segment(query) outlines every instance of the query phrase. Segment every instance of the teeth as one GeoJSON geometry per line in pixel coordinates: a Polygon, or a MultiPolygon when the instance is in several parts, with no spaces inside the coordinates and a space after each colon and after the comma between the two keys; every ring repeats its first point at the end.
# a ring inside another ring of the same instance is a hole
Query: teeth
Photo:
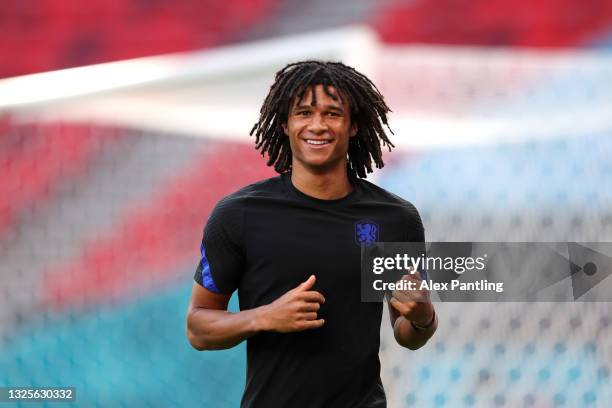
{"type": "Polygon", "coordinates": [[[305,141],[309,144],[318,145],[328,144],[329,142],[330,141],[316,140],[307,140],[305,141]]]}

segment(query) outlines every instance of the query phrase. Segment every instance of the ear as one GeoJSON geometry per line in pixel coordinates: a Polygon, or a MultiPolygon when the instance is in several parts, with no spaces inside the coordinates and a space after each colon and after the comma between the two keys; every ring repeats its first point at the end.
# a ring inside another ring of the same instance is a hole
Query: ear
{"type": "Polygon", "coordinates": [[[281,126],[285,135],[288,136],[287,123],[282,123],[281,126]]]}
{"type": "Polygon", "coordinates": [[[356,123],[352,121],[349,132],[349,136],[352,137],[356,136],[357,132],[358,132],[358,128],[356,123]]]}

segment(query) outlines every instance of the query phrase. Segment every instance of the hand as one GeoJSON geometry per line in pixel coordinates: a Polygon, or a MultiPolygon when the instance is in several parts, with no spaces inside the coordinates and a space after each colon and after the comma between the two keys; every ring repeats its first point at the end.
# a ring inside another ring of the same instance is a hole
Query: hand
{"type": "Polygon", "coordinates": [[[261,311],[262,329],[284,333],[300,331],[317,328],[321,327],[324,323],[324,319],[317,319],[317,313],[321,304],[325,302],[323,295],[319,292],[310,290],[313,286],[316,280],[315,276],[311,275],[308,279],[273,302],[267,305],[261,307],[261,311]]]}
{"type": "Polygon", "coordinates": [[[418,271],[413,274],[402,275],[402,280],[414,283],[415,290],[394,290],[391,295],[390,304],[402,316],[406,319],[411,321],[420,326],[424,326],[431,322],[434,312],[433,306],[430,300],[429,291],[425,289],[419,290],[421,279],[418,271]]]}

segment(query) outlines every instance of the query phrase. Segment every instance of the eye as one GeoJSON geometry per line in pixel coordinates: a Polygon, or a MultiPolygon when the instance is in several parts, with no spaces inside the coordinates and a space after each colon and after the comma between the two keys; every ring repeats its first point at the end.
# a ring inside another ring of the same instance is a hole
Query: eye
{"type": "Polygon", "coordinates": [[[341,115],[337,112],[335,112],[331,111],[333,112],[328,112],[328,116],[336,117],[340,117],[341,115]]]}
{"type": "Polygon", "coordinates": [[[303,111],[298,111],[297,114],[299,116],[308,116],[310,115],[310,111],[306,110],[301,110],[303,111]]]}

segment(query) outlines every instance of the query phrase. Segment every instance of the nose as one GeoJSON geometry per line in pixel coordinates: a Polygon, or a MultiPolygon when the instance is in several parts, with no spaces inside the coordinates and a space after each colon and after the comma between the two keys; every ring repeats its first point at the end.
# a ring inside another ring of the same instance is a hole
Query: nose
{"type": "Polygon", "coordinates": [[[316,113],[311,116],[311,119],[308,125],[308,130],[313,133],[318,134],[322,133],[326,131],[327,131],[327,124],[326,124],[324,119],[321,114],[317,113],[316,113]]]}

